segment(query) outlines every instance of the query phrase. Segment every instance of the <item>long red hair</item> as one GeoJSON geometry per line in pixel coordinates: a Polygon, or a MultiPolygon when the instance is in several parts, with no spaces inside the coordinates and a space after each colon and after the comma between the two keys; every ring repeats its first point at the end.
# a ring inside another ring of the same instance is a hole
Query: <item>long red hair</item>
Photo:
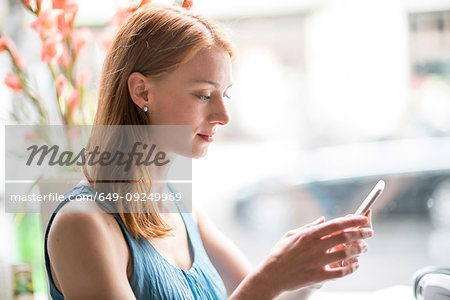
{"type": "MultiPolygon", "coordinates": [[[[127,83],[129,75],[134,72],[139,72],[146,76],[158,77],[173,70],[190,59],[202,48],[214,46],[227,52],[232,60],[235,56],[235,48],[223,30],[216,23],[205,17],[176,6],[148,4],[141,7],[130,16],[121,26],[106,55],[101,75],[97,109],[93,125],[149,125],[149,116],[135,105],[130,96],[127,83]]],[[[136,237],[163,237],[170,234],[171,229],[155,210],[148,209],[144,212],[127,213],[123,202],[117,201],[115,205],[128,231],[136,237]]],[[[125,185],[118,183],[108,185],[109,193],[151,193],[151,188],[149,175],[145,165],[134,170],[143,180],[139,183],[125,185]]],[[[111,170],[94,168],[84,169],[84,173],[94,190],[100,190],[101,186],[96,179],[103,178],[102,174],[111,170]]]]}

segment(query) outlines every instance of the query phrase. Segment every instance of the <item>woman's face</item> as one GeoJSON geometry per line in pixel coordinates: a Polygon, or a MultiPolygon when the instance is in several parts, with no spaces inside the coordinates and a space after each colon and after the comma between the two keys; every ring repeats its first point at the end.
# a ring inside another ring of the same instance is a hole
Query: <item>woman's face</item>
{"type": "Polygon", "coordinates": [[[230,121],[224,102],[227,96],[227,91],[231,84],[231,61],[228,53],[217,48],[203,48],[191,60],[169,73],[157,79],[150,79],[149,99],[150,125],[192,125],[192,157],[197,158],[205,155],[219,125],[225,125],[230,121]]]}

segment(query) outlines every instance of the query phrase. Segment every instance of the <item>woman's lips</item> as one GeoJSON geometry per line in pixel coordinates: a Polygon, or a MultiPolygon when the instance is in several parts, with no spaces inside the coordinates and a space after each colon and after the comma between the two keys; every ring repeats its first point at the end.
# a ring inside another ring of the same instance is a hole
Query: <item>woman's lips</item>
{"type": "Polygon", "coordinates": [[[213,135],[201,134],[196,134],[205,141],[210,143],[210,142],[214,141],[214,139],[213,135]]]}

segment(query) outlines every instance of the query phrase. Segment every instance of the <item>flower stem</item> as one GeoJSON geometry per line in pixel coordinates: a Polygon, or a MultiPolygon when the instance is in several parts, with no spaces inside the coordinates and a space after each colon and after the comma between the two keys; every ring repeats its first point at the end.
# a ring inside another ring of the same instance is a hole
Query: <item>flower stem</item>
{"type": "MultiPolygon", "coordinates": [[[[60,113],[60,115],[64,125],[67,125],[68,123],[67,114],[62,112],[62,109],[59,95],[58,94],[57,89],[55,89],[55,93],[58,106],[59,109],[58,110],[60,113]]],[[[53,67],[49,62],[48,65],[50,71],[52,75],[53,81],[56,87],[57,77],[56,72],[53,67]]],[[[65,108],[65,112],[67,111],[67,107],[65,105],[64,110],[65,108]]]]}
{"type": "Polygon", "coordinates": [[[48,117],[46,112],[41,105],[41,103],[38,98],[31,93],[25,79],[26,75],[25,71],[21,70],[15,59],[13,54],[9,48],[6,49],[10,57],[13,64],[15,73],[18,75],[22,87],[22,91],[31,99],[34,106],[35,106],[39,113],[41,117],[41,123],[48,124],[48,117]]]}

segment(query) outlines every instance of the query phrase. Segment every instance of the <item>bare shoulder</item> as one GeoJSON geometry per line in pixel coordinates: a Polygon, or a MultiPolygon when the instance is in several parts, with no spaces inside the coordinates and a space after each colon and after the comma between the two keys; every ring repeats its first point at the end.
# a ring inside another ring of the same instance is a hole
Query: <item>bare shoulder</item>
{"type": "Polygon", "coordinates": [[[59,285],[65,297],[74,298],[91,298],[98,297],[98,299],[106,298],[117,299],[133,296],[128,280],[126,271],[128,259],[125,248],[119,246],[124,243],[118,239],[119,235],[117,231],[118,225],[113,216],[106,213],[95,202],[88,202],[78,203],[74,200],[64,206],[55,217],[50,229],[47,243],[52,269],[55,273],[59,285]]]}
{"type": "Polygon", "coordinates": [[[114,217],[106,212],[95,203],[91,202],[82,202],[71,201],[63,206],[56,215],[51,226],[48,239],[50,247],[51,242],[54,242],[56,237],[61,238],[59,235],[67,236],[67,235],[71,234],[84,239],[89,239],[96,235],[100,234],[99,239],[106,239],[110,238],[109,232],[105,230],[114,221],[114,217]]]}
{"type": "Polygon", "coordinates": [[[48,240],[50,249],[55,242],[58,242],[62,238],[67,239],[68,244],[73,244],[79,239],[84,239],[87,241],[94,239],[95,241],[94,245],[98,244],[98,241],[105,242],[112,239],[111,232],[106,229],[113,226],[114,218],[111,214],[106,213],[100,206],[93,202],[81,202],[71,201],[63,206],[56,215],[50,228],[48,240]],[[71,236],[70,240],[66,236],[71,236]]]}

